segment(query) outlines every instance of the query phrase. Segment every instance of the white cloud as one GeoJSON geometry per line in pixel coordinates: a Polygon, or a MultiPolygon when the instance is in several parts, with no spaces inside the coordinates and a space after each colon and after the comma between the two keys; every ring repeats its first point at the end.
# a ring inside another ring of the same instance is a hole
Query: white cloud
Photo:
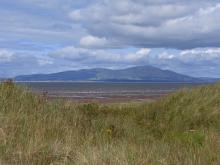
{"type": "Polygon", "coordinates": [[[163,49],[159,51],[154,49],[142,48],[136,50],[124,51],[118,50],[118,51],[107,49],[90,49],[75,47],[67,47],[56,51],[50,54],[51,57],[55,59],[60,59],[79,66],[82,68],[111,67],[112,68],[122,67],[122,68],[135,65],[152,65],[160,68],[167,69],[193,76],[207,76],[220,77],[219,71],[220,69],[220,48],[199,48],[195,49],[183,50],[163,49]]]}
{"type": "Polygon", "coordinates": [[[18,1],[1,1],[0,10],[0,47],[5,49],[0,49],[0,77],[2,74],[13,75],[22,73],[53,72],[77,68],[108,67],[126,67],[132,65],[153,65],[187,74],[198,75],[219,75],[220,65],[220,52],[219,48],[220,42],[220,0],[109,0],[50,0],[46,1],[40,0],[20,0],[18,1]],[[154,48],[164,48],[162,51],[154,48]]]}
{"type": "Polygon", "coordinates": [[[50,53],[50,57],[64,59],[79,63],[87,64],[95,63],[93,64],[100,63],[112,63],[116,62],[120,64],[135,64],[139,65],[143,64],[156,65],[160,66],[162,64],[166,64],[171,66],[175,66],[178,62],[178,64],[182,63],[186,64],[205,65],[209,65],[211,62],[220,65],[220,48],[200,48],[187,50],[177,51],[174,52],[170,50],[165,50],[157,53],[153,50],[146,48],[142,48],[135,51],[129,52],[128,51],[124,52],[101,49],[90,49],[77,47],[71,46],[73,47],[66,47],[55,51],[50,53]]]}
{"type": "Polygon", "coordinates": [[[113,62],[122,63],[127,63],[132,64],[147,58],[150,52],[150,49],[144,48],[140,49],[133,53],[127,53],[129,52],[123,53],[118,53],[120,52],[114,53],[114,52],[103,49],[89,49],[77,47],[71,46],[73,47],[68,47],[57,50],[49,55],[52,57],[57,58],[61,58],[69,60],[77,60],[78,63],[82,62],[85,63],[95,63],[93,64],[100,63],[115,63],[113,62]]]}
{"type": "Polygon", "coordinates": [[[12,59],[14,55],[14,53],[10,51],[4,49],[0,49],[0,62],[10,62],[12,59]]]}
{"type": "Polygon", "coordinates": [[[39,58],[38,63],[40,66],[49,65],[53,64],[53,61],[45,59],[40,59],[39,58]]]}
{"type": "Polygon", "coordinates": [[[119,42],[116,42],[123,47],[125,45],[139,47],[166,47],[180,49],[189,49],[199,47],[217,47],[220,43],[220,25],[219,21],[220,13],[220,3],[217,1],[200,1],[196,0],[190,1],[149,1],[138,1],[130,0],[126,1],[118,0],[109,0],[105,1],[99,1],[94,4],[81,9],[73,10],[71,15],[71,19],[80,21],[88,31],[88,32],[94,36],[98,36],[102,38],[111,38],[119,42]]]}
{"type": "Polygon", "coordinates": [[[211,62],[216,63],[216,62],[220,64],[220,48],[205,48],[207,49],[201,48],[196,48],[198,49],[189,50],[185,50],[183,51],[179,54],[178,54],[176,58],[177,58],[184,61],[190,61],[196,63],[194,64],[201,62],[201,61],[204,62],[206,61],[209,65],[210,63],[211,62]]]}
{"type": "Polygon", "coordinates": [[[151,50],[152,49],[145,48],[143,48],[137,51],[137,55],[144,56],[149,54],[151,50]]]}
{"type": "Polygon", "coordinates": [[[69,14],[69,16],[73,19],[71,20],[78,21],[79,21],[83,19],[83,15],[82,17],[81,12],[78,8],[78,10],[71,11],[69,14]]]}
{"type": "Polygon", "coordinates": [[[103,37],[104,38],[101,38],[89,35],[90,36],[86,36],[82,38],[81,37],[80,44],[82,47],[98,48],[109,47],[108,43],[109,44],[110,44],[107,40],[107,39],[103,37]]]}
{"type": "Polygon", "coordinates": [[[158,55],[158,60],[170,60],[176,57],[174,56],[176,55],[171,54],[167,52],[163,52],[158,55]]]}

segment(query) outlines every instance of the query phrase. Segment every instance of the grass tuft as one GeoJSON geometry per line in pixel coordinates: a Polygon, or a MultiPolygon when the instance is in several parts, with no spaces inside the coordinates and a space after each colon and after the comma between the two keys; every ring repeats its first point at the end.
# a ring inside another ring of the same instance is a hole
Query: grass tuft
{"type": "Polygon", "coordinates": [[[84,104],[78,104],[61,100],[53,101],[48,101],[44,97],[38,96],[20,87],[10,81],[0,84],[0,164],[34,164],[38,165],[57,164],[158,164],[220,164],[220,84],[199,87],[194,89],[185,89],[153,103],[135,104],[102,105],[94,103],[84,104]]]}

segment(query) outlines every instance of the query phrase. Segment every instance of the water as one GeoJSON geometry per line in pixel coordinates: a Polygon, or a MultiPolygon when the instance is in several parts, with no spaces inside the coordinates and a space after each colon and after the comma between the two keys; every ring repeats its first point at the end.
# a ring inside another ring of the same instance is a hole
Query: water
{"type": "Polygon", "coordinates": [[[79,101],[98,100],[104,102],[112,102],[117,101],[115,102],[126,101],[140,101],[148,99],[156,99],[183,88],[189,88],[200,85],[202,84],[188,83],[108,83],[98,82],[100,83],[94,82],[28,82],[26,83],[21,83],[34,92],[42,94],[46,92],[50,98],[62,98],[74,100],[79,101]]]}

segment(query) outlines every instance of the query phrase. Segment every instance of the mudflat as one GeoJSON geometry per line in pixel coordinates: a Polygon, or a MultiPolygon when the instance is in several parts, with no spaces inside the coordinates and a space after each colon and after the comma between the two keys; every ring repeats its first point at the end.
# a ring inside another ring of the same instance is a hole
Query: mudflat
{"type": "Polygon", "coordinates": [[[27,82],[23,83],[18,83],[25,86],[30,90],[40,95],[43,95],[49,99],[55,99],[59,98],[78,102],[88,102],[109,103],[115,103],[132,102],[153,101],[165,96],[169,94],[184,88],[190,88],[195,86],[202,85],[197,83],[118,83],[96,82],[27,82]]]}

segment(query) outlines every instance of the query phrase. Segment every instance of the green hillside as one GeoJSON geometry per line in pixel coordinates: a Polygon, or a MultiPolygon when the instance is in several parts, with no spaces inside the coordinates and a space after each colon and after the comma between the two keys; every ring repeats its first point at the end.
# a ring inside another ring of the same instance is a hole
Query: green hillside
{"type": "Polygon", "coordinates": [[[117,81],[115,82],[120,81],[122,82],[127,81],[134,81],[155,82],[204,82],[206,81],[200,79],[176,73],[172,71],[167,70],[163,70],[152,66],[138,66],[130,68],[116,70],[99,68],[93,69],[86,69],[71,71],[66,71],[57,73],[47,74],[40,74],[28,75],[18,76],[14,78],[17,81],[117,81]]]}
{"type": "Polygon", "coordinates": [[[177,164],[190,165],[194,165],[220,164],[220,84],[199,87],[194,89],[185,89],[155,103],[100,105],[94,103],[86,104],[77,104],[60,100],[48,102],[45,97],[37,96],[10,82],[0,84],[0,164],[37,164],[41,165],[54,164],[135,164],[175,165],[177,164]]]}

